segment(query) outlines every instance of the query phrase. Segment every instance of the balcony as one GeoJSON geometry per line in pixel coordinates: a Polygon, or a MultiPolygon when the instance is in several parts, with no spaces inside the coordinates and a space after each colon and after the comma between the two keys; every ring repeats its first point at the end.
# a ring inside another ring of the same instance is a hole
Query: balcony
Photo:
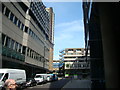
{"type": "Polygon", "coordinates": [[[7,57],[16,59],[24,62],[25,60],[25,55],[21,54],[22,53],[17,52],[14,50],[7,47],[4,47],[3,45],[2,50],[2,54],[3,56],[7,56],[7,57]]]}

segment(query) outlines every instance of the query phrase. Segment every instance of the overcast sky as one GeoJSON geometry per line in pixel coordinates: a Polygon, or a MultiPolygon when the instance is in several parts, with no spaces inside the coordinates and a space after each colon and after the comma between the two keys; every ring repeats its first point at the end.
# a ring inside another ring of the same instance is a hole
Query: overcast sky
{"type": "Polygon", "coordinates": [[[67,48],[84,48],[84,34],[83,19],[82,2],[43,2],[46,7],[53,7],[53,8],[55,15],[55,21],[54,38],[54,60],[58,60],[59,58],[59,53],[60,55],[59,51],[64,49],[67,48]]]}

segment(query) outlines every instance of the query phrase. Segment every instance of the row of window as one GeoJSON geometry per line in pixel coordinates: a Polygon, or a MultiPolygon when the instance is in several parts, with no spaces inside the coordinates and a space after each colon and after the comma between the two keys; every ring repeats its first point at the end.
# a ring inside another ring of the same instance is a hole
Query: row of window
{"type": "Polygon", "coordinates": [[[21,53],[30,57],[37,60],[42,61],[43,61],[43,56],[42,56],[30,48],[25,46],[24,46],[16,41],[7,36],[3,34],[2,35],[2,45],[6,47],[16,51],[17,52],[21,53]]]}
{"type": "Polygon", "coordinates": [[[39,20],[37,21],[41,21],[40,22],[42,25],[43,27],[45,24],[43,18],[41,15],[42,15],[42,12],[40,10],[42,9],[37,10],[39,9],[35,7],[37,6],[33,4],[31,4],[31,12],[32,10],[35,15],[39,20]]]}
{"type": "Polygon", "coordinates": [[[44,57],[39,54],[33,50],[29,48],[27,48],[27,52],[26,55],[32,58],[37,60],[42,61],[44,60],[44,57]]]}
{"type": "Polygon", "coordinates": [[[85,62],[85,60],[66,60],[63,62],[85,62]]]}
{"type": "Polygon", "coordinates": [[[73,59],[71,58],[76,59],[80,58],[83,59],[80,57],[64,57],[64,59],[73,59]]]}
{"type": "Polygon", "coordinates": [[[53,68],[58,68],[59,67],[59,63],[53,63],[53,68]]]}
{"type": "MultiPolygon", "coordinates": [[[[40,3],[38,4],[38,2],[34,4],[34,3],[31,3],[30,8],[32,12],[33,12],[38,21],[47,32],[47,33],[49,32],[48,27],[49,27],[49,20],[46,20],[46,17],[48,18],[48,15],[46,14],[47,12],[45,9],[43,9],[42,5],[40,3]],[[45,16],[47,16],[45,17],[45,16]],[[45,12],[46,12],[46,13],[45,12]]],[[[36,23],[37,23],[37,22],[36,23]]],[[[39,25],[39,24],[38,25],[39,25]]]]}
{"type": "Polygon", "coordinates": [[[89,64],[66,64],[66,67],[68,68],[72,68],[85,67],[89,67],[89,64]]]}
{"type": "Polygon", "coordinates": [[[66,55],[85,55],[82,53],[66,53],[66,55]]]}
{"type": "Polygon", "coordinates": [[[2,13],[6,16],[16,25],[21,29],[19,30],[21,30],[27,33],[34,39],[40,42],[40,45],[41,43],[44,44],[38,36],[29,28],[22,23],[10,10],[6,7],[4,6],[6,5],[2,4],[2,13]]]}
{"type": "Polygon", "coordinates": [[[83,49],[68,49],[68,51],[81,51],[85,49],[83,49]]]}
{"type": "Polygon", "coordinates": [[[17,52],[21,53],[25,55],[26,47],[14,40],[7,36],[3,34],[2,35],[2,45],[16,51],[17,52]]]}

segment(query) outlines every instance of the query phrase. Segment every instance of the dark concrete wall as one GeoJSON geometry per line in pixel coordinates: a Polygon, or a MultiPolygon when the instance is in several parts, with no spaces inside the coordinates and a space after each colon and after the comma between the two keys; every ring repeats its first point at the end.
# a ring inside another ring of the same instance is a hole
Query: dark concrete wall
{"type": "Polygon", "coordinates": [[[119,13],[120,9],[120,3],[99,3],[99,9],[100,21],[101,29],[102,37],[103,49],[104,65],[105,74],[106,88],[118,88],[119,78],[119,62],[118,62],[120,54],[119,56],[119,53],[120,46],[119,44],[120,40],[118,39],[120,34],[120,23],[119,19],[120,21],[119,15],[120,17],[119,13]],[[118,30],[119,28],[119,32],[118,30]]]}

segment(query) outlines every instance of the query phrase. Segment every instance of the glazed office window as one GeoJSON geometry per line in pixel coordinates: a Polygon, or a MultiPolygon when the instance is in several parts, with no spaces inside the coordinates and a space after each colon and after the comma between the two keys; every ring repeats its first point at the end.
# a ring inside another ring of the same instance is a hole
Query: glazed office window
{"type": "Polygon", "coordinates": [[[18,51],[18,42],[16,42],[15,45],[15,50],[18,51]]]}
{"type": "Polygon", "coordinates": [[[81,51],[81,49],[76,49],[76,51],[81,51]]]}
{"type": "Polygon", "coordinates": [[[32,50],[30,50],[30,56],[32,59],[32,50]]]}
{"type": "Polygon", "coordinates": [[[10,10],[7,8],[6,7],[5,14],[8,18],[9,16],[10,10]]]}
{"type": "Polygon", "coordinates": [[[19,19],[18,23],[18,27],[21,28],[21,21],[19,19]]]}
{"type": "Polygon", "coordinates": [[[2,12],[4,15],[5,6],[6,5],[2,4],[2,12]]]}
{"type": "Polygon", "coordinates": [[[29,36],[31,33],[31,29],[29,29],[29,36]]]}
{"type": "Polygon", "coordinates": [[[36,52],[36,60],[38,60],[38,54],[36,52]]]}
{"type": "Polygon", "coordinates": [[[10,46],[10,38],[8,37],[6,37],[6,41],[5,46],[8,47],[10,46]]]}
{"type": "Polygon", "coordinates": [[[33,58],[34,54],[34,52],[35,51],[31,50],[31,58],[33,58]]]}
{"type": "Polygon", "coordinates": [[[73,49],[68,49],[68,51],[73,51],[73,49]]]}
{"type": "Polygon", "coordinates": [[[31,31],[30,35],[32,38],[33,34],[33,31],[31,31]]]}
{"type": "Polygon", "coordinates": [[[15,26],[16,25],[18,20],[18,19],[15,15],[14,22],[15,26]]]}
{"type": "Polygon", "coordinates": [[[27,34],[28,30],[28,27],[26,25],[25,27],[25,31],[27,34]]]}
{"type": "Polygon", "coordinates": [[[13,21],[14,17],[14,15],[11,11],[10,16],[10,20],[13,21]]]}
{"type": "Polygon", "coordinates": [[[35,59],[35,54],[37,53],[33,51],[33,59],[35,59]]]}
{"type": "Polygon", "coordinates": [[[22,46],[23,45],[19,44],[18,52],[22,53],[21,52],[21,50],[22,46]]]}
{"type": "Polygon", "coordinates": [[[22,52],[25,56],[26,51],[26,47],[24,46],[23,45],[22,52]]]}
{"type": "Polygon", "coordinates": [[[30,57],[32,57],[32,50],[30,48],[30,57]]]}
{"type": "Polygon", "coordinates": [[[4,46],[6,36],[3,34],[2,35],[2,45],[4,46]]]}
{"type": "Polygon", "coordinates": [[[23,32],[24,30],[24,24],[22,22],[21,29],[23,32]]]}
{"type": "Polygon", "coordinates": [[[13,40],[11,40],[11,47],[9,48],[14,49],[14,47],[15,41],[13,40]]]}
{"type": "Polygon", "coordinates": [[[33,59],[35,59],[35,52],[33,50],[33,59]]]}
{"type": "Polygon", "coordinates": [[[39,61],[41,61],[41,56],[39,56],[39,61]]]}
{"type": "Polygon", "coordinates": [[[27,48],[27,56],[29,56],[29,50],[31,49],[27,48]]]}

